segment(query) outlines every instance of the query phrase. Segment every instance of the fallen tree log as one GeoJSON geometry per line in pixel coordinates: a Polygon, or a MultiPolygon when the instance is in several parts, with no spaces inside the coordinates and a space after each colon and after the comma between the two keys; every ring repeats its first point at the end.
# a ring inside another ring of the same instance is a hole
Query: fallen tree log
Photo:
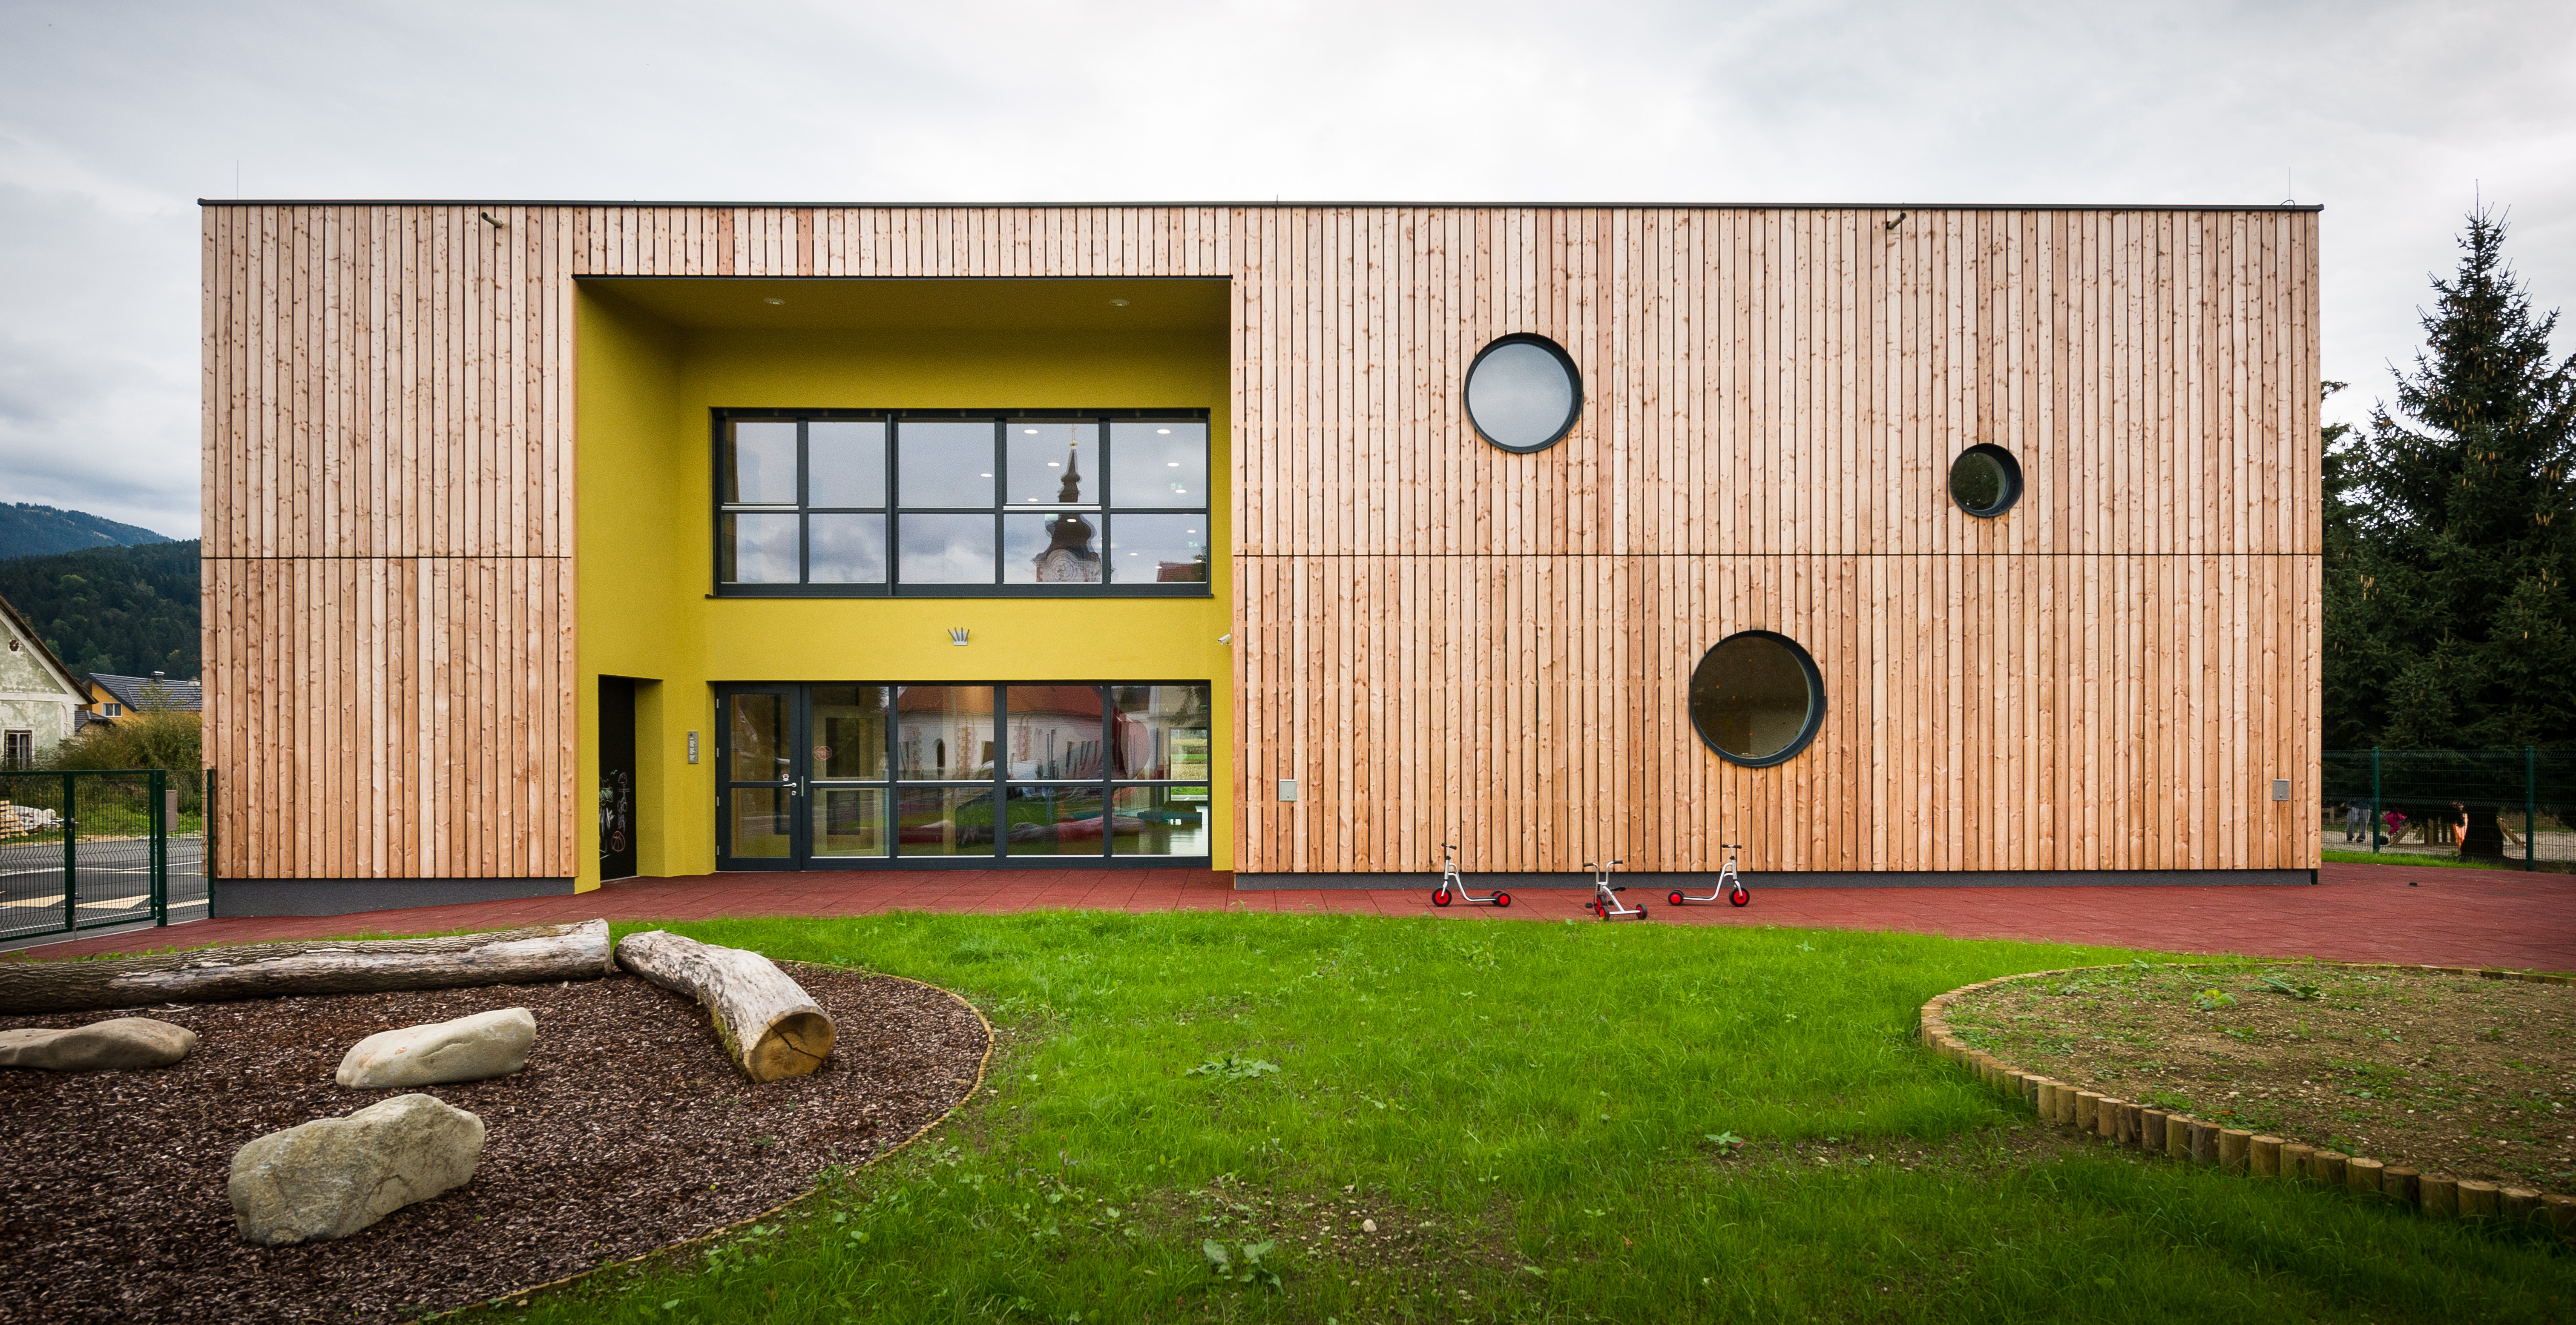
{"type": "Polygon", "coordinates": [[[616,970],[605,920],[448,937],[380,940],[318,940],[205,949],[125,959],[0,962],[0,1013],[9,1015],[293,995],[338,994],[600,978],[616,970]]]}
{"type": "Polygon", "coordinates": [[[764,1082],[809,1073],[820,1067],[832,1049],[836,1030],[830,1018],[791,977],[760,953],[711,945],[662,931],[630,933],[616,945],[616,961],[626,969],[663,988],[692,997],[709,1010],[719,1042],[750,1080],[764,1082]]]}

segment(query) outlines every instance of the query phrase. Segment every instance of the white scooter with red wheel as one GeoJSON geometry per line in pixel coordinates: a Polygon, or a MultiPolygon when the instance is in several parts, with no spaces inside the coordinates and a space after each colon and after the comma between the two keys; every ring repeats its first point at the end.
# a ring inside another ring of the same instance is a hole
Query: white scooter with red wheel
{"type": "Polygon", "coordinates": [[[1644,906],[1626,907],[1615,894],[1626,891],[1624,887],[1614,887],[1609,881],[1611,868],[1623,863],[1617,859],[1602,865],[1587,862],[1584,867],[1595,872],[1593,896],[1585,905],[1586,909],[1596,914],[1604,921],[1615,919],[1644,919],[1647,913],[1644,906]]]}
{"type": "Polygon", "coordinates": [[[1737,872],[1735,852],[1742,848],[1742,844],[1717,844],[1729,852],[1713,892],[1706,897],[1693,896],[1678,888],[1668,893],[1668,902],[1677,907],[1692,902],[1708,903],[1723,900],[1736,907],[1743,907],[1749,904],[1749,892],[1737,872]]]}
{"type": "Polygon", "coordinates": [[[1512,904],[1511,894],[1499,887],[1489,895],[1479,896],[1464,891],[1462,878],[1454,863],[1453,854],[1456,849],[1455,844],[1444,844],[1443,870],[1441,880],[1432,893],[1432,903],[1438,907],[1446,907],[1458,900],[1507,908],[1512,904]]]}

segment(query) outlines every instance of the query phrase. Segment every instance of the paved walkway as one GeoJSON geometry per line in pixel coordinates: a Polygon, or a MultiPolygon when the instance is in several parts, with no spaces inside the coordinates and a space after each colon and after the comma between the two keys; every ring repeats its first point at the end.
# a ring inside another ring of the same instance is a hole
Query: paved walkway
{"type": "MultiPolygon", "coordinates": [[[[1645,895],[1653,924],[1806,926],[2127,946],[2190,953],[2231,953],[2576,971],[2576,875],[2328,863],[2318,886],[2170,887],[1763,889],[1756,875],[1752,905],[1742,911],[1720,904],[1672,907],[1645,895]]],[[[616,921],[775,916],[841,917],[901,910],[990,914],[1056,908],[1130,911],[1259,910],[1435,917],[1457,921],[1586,919],[1579,889],[1520,893],[1509,910],[1478,906],[1430,907],[1428,887],[1398,890],[1233,891],[1225,875],[1195,870],[734,874],[622,881],[588,894],[319,917],[228,918],[87,938],[8,955],[42,958],[282,939],[503,927],[603,917],[616,921]]]]}

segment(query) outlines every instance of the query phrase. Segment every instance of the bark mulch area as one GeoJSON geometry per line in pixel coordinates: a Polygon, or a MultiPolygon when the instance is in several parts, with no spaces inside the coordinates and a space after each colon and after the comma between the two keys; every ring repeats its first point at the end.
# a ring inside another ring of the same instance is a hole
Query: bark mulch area
{"type": "Polygon", "coordinates": [[[163,1070],[69,1074],[0,1071],[0,1321],[393,1321],[460,1306],[634,1256],[744,1220],[810,1189],[827,1168],[865,1164],[965,1099],[986,1049],[987,1033],[973,1010],[943,991],[901,980],[798,965],[792,972],[837,1024],[836,1052],[817,1074],[753,1086],[722,1055],[700,1007],[631,976],[545,985],[295,998],[0,1018],[0,1028],[77,1025],[122,1015],[147,1016],[195,1029],[202,1042],[184,1062],[163,1070]],[[332,1078],[347,1047],[377,1031],[519,1005],[537,1017],[537,1040],[523,1072],[491,1081],[417,1088],[484,1119],[488,1139],[472,1181],[339,1241],[264,1249],[239,1238],[225,1186],[231,1157],[242,1144],[271,1131],[349,1112],[406,1090],[341,1090],[332,1078]]]}
{"type": "Polygon", "coordinates": [[[2269,963],[2189,968],[2137,965],[2014,982],[1966,995],[1949,1013],[1952,1034],[2014,1066],[2118,1098],[2438,1174],[2576,1194],[2576,987],[2403,970],[2269,963]]]}

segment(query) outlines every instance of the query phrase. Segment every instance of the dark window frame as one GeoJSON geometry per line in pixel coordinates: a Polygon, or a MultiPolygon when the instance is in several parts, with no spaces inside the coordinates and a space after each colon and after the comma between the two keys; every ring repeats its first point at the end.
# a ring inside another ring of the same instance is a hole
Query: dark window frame
{"type": "Polygon", "coordinates": [[[1493,448],[1515,455],[1537,454],[1551,448],[1570,435],[1582,418],[1585,400],[1584,380],[1581,370],[1564,347],[1551,338],[1538,333],[1522,332],[1495,337],[1478,351],[1459,380],[1458,404],[1475,434],[1493,448]],[[1552,355],[1566,374],[1572,391],[1567,415],[1551,435],[1535,443],[1519,445],[1504,442],[1488,431],[1475,417],[1470,401],[1470,389],[1476,373],[1488,356],[1505,347],[1517,344],[1535,345],[1552,355]]]}
{"type": "Polygon", "coordinates": [[[1810,651],[1790,636],[1769,630],[1753,629],[1733,632],[1710,644],[1692,668],[1690,688],[1695,690],[1698,671],[1717,650],[1737,640],[1750,637],[1765,639],[1785,647],[1803,671],[1810,692],[1809,712],[1798,734],[1778,751],[1766,756],[1749,757],[1730,752],[1718,744],[1701,724],[1696,704],[1691,703],[1688,688],[1685,692],[1685,707],[1694,733],[1709,750],[1728,763],[1747,768],[1766,768],[1784,764],[1805,751],[1820,733],[1830,703],[1820,670],[1810,651]]]}
{"type": "Polygon", "coordinates": [[[1213,520],[1214,423],[1208,409],[802,409],[779,407],[720,407],[711,411],[710,598],[1206,598],[1214,596],[1218,557],[1213,520]],[[1013,512],[1006,498],[1007,427],[1013,420],[1087,421],[1100,425],[1097,483],[1101,501],[1073,507],[1022,509],[1021,514],[1068,510],[1096,518],[1108,582],[1093,584],[1015,584],[1002,582],[1005,517],[1013,512]],[[995,501],[989,506],[903,506],[899,474],[900,426],[906,419],[949,422],[991,420],[994,426],[995,501]],[[1114,423],[1158,421],[1198,424],[1208,429],[1207,466],[1198,479],[1202,496],[1212,499],[1194,507],[1119,507],[1112,500],[1110,428],[1114,423]],[[882,421],[887,424],[883,507],[814,507],[809,501],[808,421],[882,421]],[[1208,579],[1189,583],[1118,583],[1114,566],[1105,563],[1120,513],[1139,515],[1196,515],[1207,521],[1208,579]],[[905,515],[987,514],[992,515],[995,544],[994,583],[904,583],[901,579],[901,521],[905,515]],[[798,422],[798,503],[793,507],[723,501],[726,447],[729,425],[739,420],[777,420],[798,422]],[[885,521],[886,580],[868,584],[811,583],[811,517],[815,514],[881,514],[885,521]],[[730,583],[723,579],[727,514],[792,514],[798,518],[798,583],[730,583]]]}
{"type": "Polygon", "coordinates": [[[1978,443],[1963,449],[1944,472],[1944,491],[1958,508],[1968,515],[1981,519],[1995,519],[2005,514],[2016,505],[2024,490],[2024,475],[2017,458],[2007,448],[1991,443],[1978,443]],[[1958,464],[1971,456],[1986,457],[1996,462],[2002,477],[2002,494],[1995,504],[1983,508],[1969,506],[1957,496],[1955,475],[1958,464]]]}

